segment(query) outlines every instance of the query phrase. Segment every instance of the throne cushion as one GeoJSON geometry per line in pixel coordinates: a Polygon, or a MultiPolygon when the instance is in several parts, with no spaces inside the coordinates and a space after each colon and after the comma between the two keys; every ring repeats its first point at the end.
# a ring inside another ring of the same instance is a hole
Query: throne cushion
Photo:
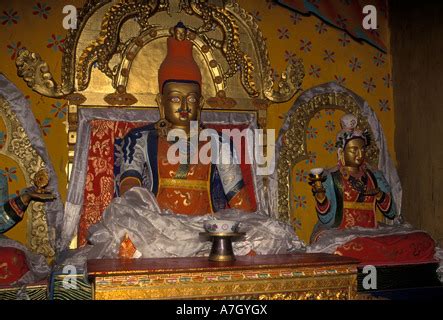
{"type": "Polygon", "coordinates": [[[24,252],[15,248],[9,247],[0,247],[0,285],[8,285],[15,282],[24,276],[29,270],[24,252]]]}
{"type": "Polygon", "coordinates": [[[392,235],[373,237],[358,237],[342,245],[336,249],[336,253],[340,255],[355,258],[359,260],[363,263],[368,263],[372,265],[385,265],[394,263],[397,264],[414,264],[434,261],[435,247],[435,242],[426,232],[415,232],[404,234],[392,235]]]}
{"type": "MultiPolygon", "coordinates": [[[[90,226],[96,223],[101,219],[102,213],[116,195],[116,184],[115,177],[117,177],[120,171],[120,166],[118,154],[124,137],[130,130],[148,124],[144,122],[135,122],[104,120],[92,120],[90,124],[90,140],[88,150],[88,160],[86,176],[86,182],[84,194],[84,198],[78,231],[78,246],[84,246],[87,241],[87,232],[90,226]]],[[[237,151],[242,155],[241,168],[246,190],[247,190],[253,205],[254,211],[257,206],[254,188],[253,173],[250,161],[246,161],[247,154],[242,146],[235,146],[237,151]]],[[[206,127],[214,129],[219,132],[223,129],[238,129],[241,131],[249,126],[249,124],[207,124],[206,127]]]]}

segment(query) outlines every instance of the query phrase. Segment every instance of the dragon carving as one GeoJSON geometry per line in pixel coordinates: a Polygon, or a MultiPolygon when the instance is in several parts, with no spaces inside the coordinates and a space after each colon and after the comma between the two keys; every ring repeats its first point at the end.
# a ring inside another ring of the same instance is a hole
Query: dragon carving
{"type": "Polygon", "coordinates": [[[164,0],[156,0],[152,1],[142,0],[123,0],[110,8],[105,15],[102,21],[100,35],[94,42],[85,49],[79,59],[77,71],[78,90],[85,90],[90,80],[89,74],[94,63],[96,63],[98,69],[113,80],[116,72],[109,67],[109,62],[114,54],[119,51],[120,44],[118,31],[122,24],[133,17],[138,23],[143,31],[149,28],[148,19],[154,14],[168,8],[168,3],[164,0]]]}
{"type": "Polygon", "coordinates": [[[237,25],[233,16],[226,9],[207,4],[207,0],[181,0],[180,8],[190,15],[194,14],[198,16],[203,20],[203,24],[196,30],[196,34],[203,34],[214,30],[219,26],[223,33],[223,40],[209,39],[210,44],[216,48],[221,49],[224,56],[228,64],[228,69],[224,73],[224,80],[229,78],[240,72],[241,83],[248,94],[252,97],[256,97],[259,95],[253,77],[254,66],[251,58],[240,49],[240,36],[237,25]]]}

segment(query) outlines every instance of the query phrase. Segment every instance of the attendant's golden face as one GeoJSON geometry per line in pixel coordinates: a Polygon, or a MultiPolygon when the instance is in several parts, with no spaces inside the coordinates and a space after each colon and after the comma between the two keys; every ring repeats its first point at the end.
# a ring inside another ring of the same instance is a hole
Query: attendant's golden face
{"type": "Polygon", "coordinates": [[[345,166],[352,167],[360,167],[363,163],[365,159],[366,153],[365,155],[366,150],[365,141],[360,138],[357,138],[350,140],[346,145],[344,150],[343,150],[345,166]]]}
{"type": "Polygon", "coordinates": [[[189,127],[190,121],[198,120],[201,106],[201,90],[199,85],[195,83],[169,82],[164,85],[163,94],[159,96],[160,100],[159,103],[161,108],[163,108],[165,119],[170,122],[173,126],[180,127],[189,127]]]}

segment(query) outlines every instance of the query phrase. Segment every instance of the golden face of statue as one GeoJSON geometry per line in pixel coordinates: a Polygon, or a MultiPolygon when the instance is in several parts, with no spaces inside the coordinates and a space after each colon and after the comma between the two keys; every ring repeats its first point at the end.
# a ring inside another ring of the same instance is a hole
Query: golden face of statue
{"type": "Polygon", "coordinates": [[[350,140],[346,145],[343,151],[343,155],[345,166],[350,167],[360,167],[363,163],[365,159],[365,155],[366,149],[365,142],[363,139],[359,138],[355,138],[355,139],[350,140]]]}
{"type": "Polygon", "coordinates": [[[163,94],[160,95],[159,107],[163,117],[174,127],[188,129],[190,125],[190,121],[194,121],[199,119],[201,104],[201,91],[200,86],[196,83],[172,82],[167,82],[163,88],[163,94]]]}
{"type": "Polygon", "coordinates": [[[186,39],[186,29],[184,28],[183,28],[178,27],[174,28],[174,36],[178,41],[182,41],[186,39]]]}

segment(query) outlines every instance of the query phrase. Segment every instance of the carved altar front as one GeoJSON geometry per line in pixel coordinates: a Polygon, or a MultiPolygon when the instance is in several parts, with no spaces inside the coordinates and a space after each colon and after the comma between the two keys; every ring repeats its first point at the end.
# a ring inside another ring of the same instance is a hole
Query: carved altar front
{"type": "Polygon", "coordinates": [[[231,262],[211,262],[205,257],[148,259],[112,260],[105,259],[88,261],[88,276],[93,284],[94,299],[101,300],[148,299],[256,299],[263,300],[276,299],[299,300],[343,300],[352,299],[356,296],[357,274],[357,260],[326,254],[290,254],[282,255],[242,256],[231,262]]]}

